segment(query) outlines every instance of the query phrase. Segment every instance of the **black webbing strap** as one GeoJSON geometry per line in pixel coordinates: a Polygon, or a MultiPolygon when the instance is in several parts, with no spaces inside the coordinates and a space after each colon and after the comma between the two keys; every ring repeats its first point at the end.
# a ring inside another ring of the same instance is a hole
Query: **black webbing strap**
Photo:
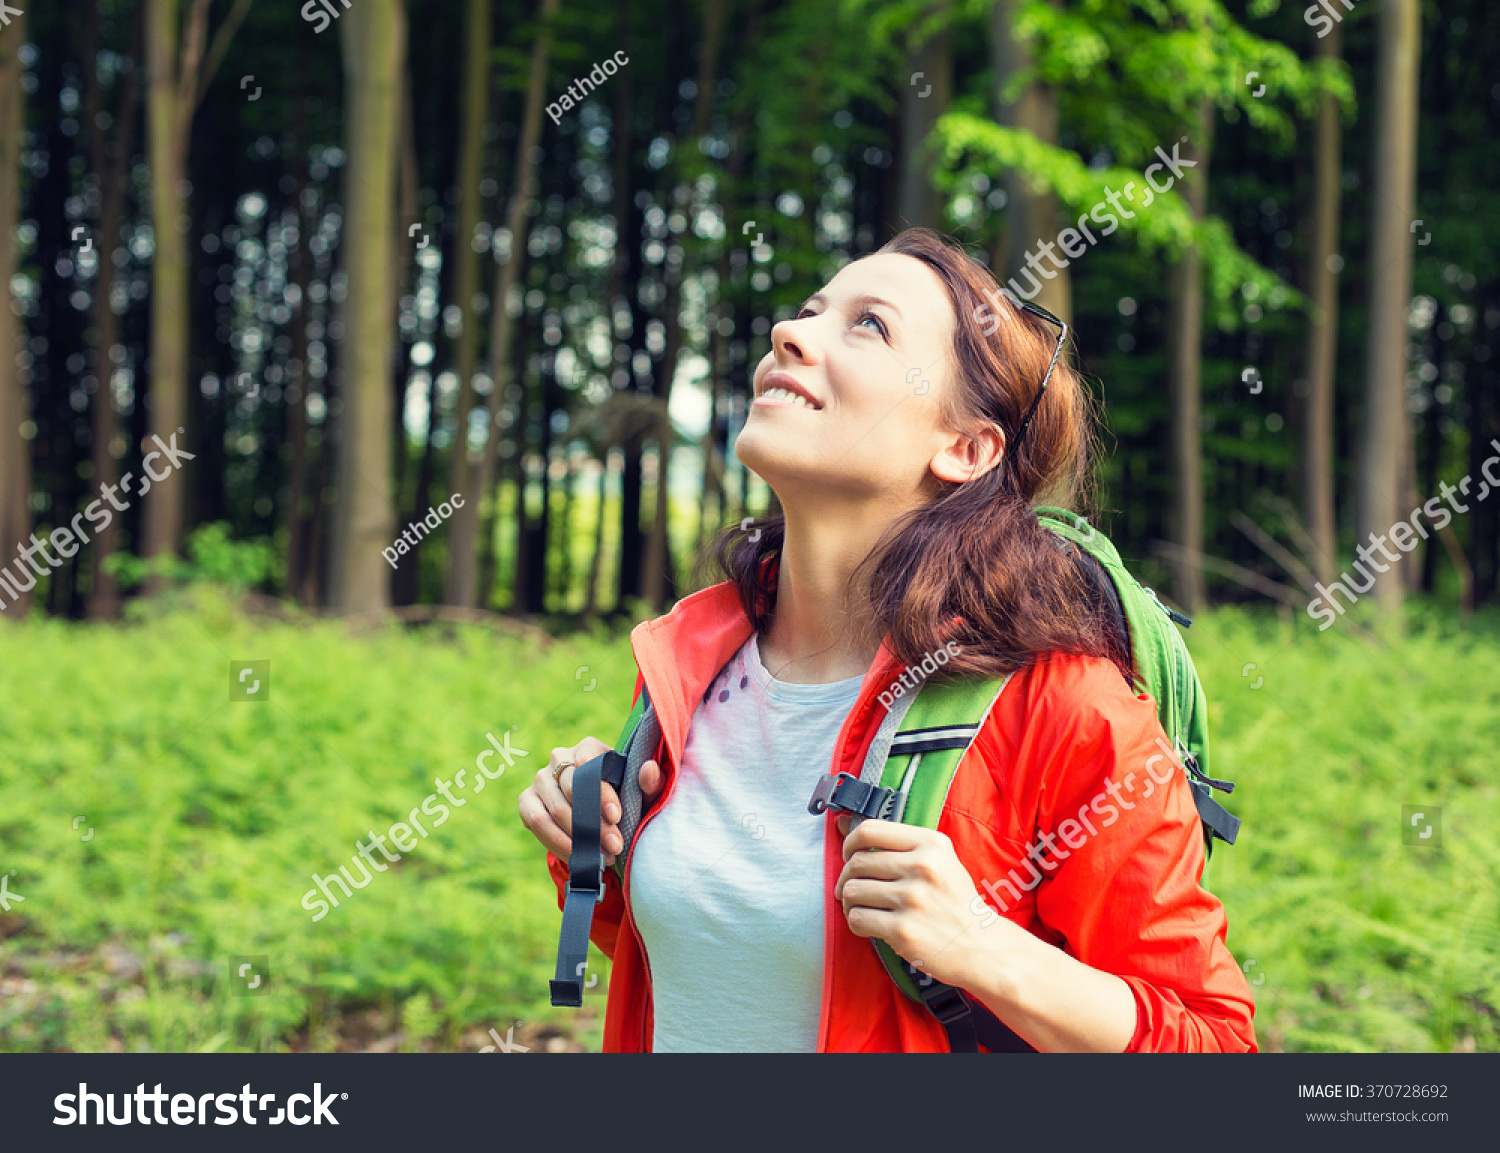
{"type": "Polygon", "coordinates": [[[549,982],[552,1006],[581,1007],[589,941],[595,905],[603,899],[605,888],[601,825],[602,819],[601,782],[606,782],[619,791],[626,768],[626,757],[611,750],[572,770],[572,845],[569,857],[569,883],[564,905],[555,978],[549,982]]]}
{"type": "Polygon", "coordinates": [[[923,1003],[944,1028],[953,1053],[978,1053],[980,1044],[993,1053],[1035,1053],[1035,1049],[1021,1038],[990,1011],[958,988],[935,981],[907,963],[906,969],[916,983],[923,1003]]]}
{"type": "Polygon", "coordinates": [[[1215,836],[1231,844],[1235,842],[1242,821],[1230,813],[1214,799],[1208,786],[1190,778],[1189,783],[1192,789],[1195,803],[1201,821],[1206,830],[1205,837],[1215,836]]]}
{"type": "Polygon", "coordinates": [[[864,782],[848,773],[839,773],[836,777],[826,776],[820,777],[808,805],[808,812],[818,816],[828,809],[852,813],[863,818],[877,818],[899,822],[905,805],[905,795],[893,790],[864,782]]]}
{"type": "Polygon", "coordinates": [[[932,727],[898,733],[893,739],[888,755],[891,757],[951,749],[967,749],[979,729],[977,724],[932,727]]]}

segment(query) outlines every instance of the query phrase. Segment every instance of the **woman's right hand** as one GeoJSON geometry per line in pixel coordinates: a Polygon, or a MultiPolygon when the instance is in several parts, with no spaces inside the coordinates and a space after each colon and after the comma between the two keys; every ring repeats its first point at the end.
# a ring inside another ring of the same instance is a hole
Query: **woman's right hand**
{"type": "MultiPolygon", "coordinates": [[[[519,814],[524,825],[558,860],[567,861],[571,850],[572,780],[575,768],[611,750],[611,746],[596,738],[586,737],[577,746],[553,748],[547,766],[537,772],[532,784],[521,793],[518,804],[519,814]],[[570,765],[554,781],[554,772],[560,764],[570,765]]],[[[618,827],[622,812],[619,796],[611,785],[601,782],[601,843],[606,855],[606,865],[612,864],[623,847],[623,839],[618,827]]],[[[660,790],[665,776],[654,759],[642,764],[638,783],[648,803],[660,790]]]]}

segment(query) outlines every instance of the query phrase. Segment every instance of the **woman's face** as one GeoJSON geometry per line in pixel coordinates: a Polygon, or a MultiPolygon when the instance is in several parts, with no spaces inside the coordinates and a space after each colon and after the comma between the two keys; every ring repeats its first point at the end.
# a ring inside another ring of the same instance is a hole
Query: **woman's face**
{"type": "Polygon", "coordinates": [[[804,305],[797,317],[772,327],[773,348],[756,367],[751,412],[736,442],[736,456],[773,488],[784,505],[806,498],[816,500],[885,498],[906,506],[930,497],[937,486],[933,474],[954,482],[969,479],[993,462],[1003,441],[997,429],[976,443],[941,425],[939,401],[953,387],[955,318],[946,288],[935,272],[915,257],[882,253],[850,263],[804,305]],[[786,391],[799,394],[809,403],[795,401],[786,391]]]}

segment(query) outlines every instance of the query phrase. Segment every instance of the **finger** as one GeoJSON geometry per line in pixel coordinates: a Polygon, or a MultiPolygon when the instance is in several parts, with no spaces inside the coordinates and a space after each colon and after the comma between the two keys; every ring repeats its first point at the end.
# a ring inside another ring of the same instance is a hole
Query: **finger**
{"type": "MultiPolygon", "coordinates": [[[[552,762],[554,769],[558,763],[570,763],[576,766],[582,766],[604,753],[612,751],[612,747],[597,738],[585,737],[576,745],[571,748],[554,750],[554,753],[563,753],[559,760],[552,762]]],[[[571,783],[567,792],[571,805],[571,783]]],[[[619,819],[610,817],[605,813],[605,819],[619,819]]]]}
{"type": "Polygon", "coordinates": [[[899,886],[887,881],[858,878],[849,878],[843,885],[840,899],[846,914],[854,908],[862,908],[892,911],[903,908],[899,886]]]}
{"type": "Polygon", "coordinates": [[[522,793],[518,803],[518,810],[522,822],[547,850],[560,859],[566,860],[571,852],[571,838],[559,828],[546,807],[533,789],[527,789],[522,793]]]}
{"type": "Polygon", "coordinates": [[[899,925],[898,915],[893,912],[861,906],[845,908],[846,923],[853,934],[860,937],[881,939],[889,942],[899,925]]]}
{"type": "Polygon", "coordinates": [[[537,798],[546,809],[552,820],[565,835],[571,838],[571,776],[574,770],[570,767],[563,770],[560,780],[554,780],[551,768],[542,768],[536,775],[533,785],[537,798]]]}
{"type": "Polygon", "coordinates": [[[875,851],[860,851],[845,862],[836,885],[835,896],[838,897],[838,886],[855,877],[884,881],[904,880],[909,874],[908,864],[900,854],[875,851]]]}
{"type": "Polygon", "coordinates": [[[846,836],[843,845],[845,859],[860,850],[877,849],[888,851],[911,851],[920,847],[936,834],[929,830],[885,820],[871,818],[863,821],[846,836]]]}
{"type": "Polygon", "coordinates": [[[664,782],[664,774],[656,760],[648,760],[642,765],[638,779],[642,793],[647,797],[654,797],[660,790],[664,782]]]}
{"type": "Polygon", "coordinates": [[[620,803],[614,799],[614,789],[605,783],[602,794],[604,799],[602,809],[603,817],[601,821],[601,846],[608,855],[612,856],[623,850],[623,836],[619,829],[620,803]]]}
{"type": "Polygon", "coordinates": [[[619,823],[622,811],[621,804],[616,789],[607,782],[602,782],[601,797],[601,811],[602,819],[606,826],[613,826],[619,823]]]}

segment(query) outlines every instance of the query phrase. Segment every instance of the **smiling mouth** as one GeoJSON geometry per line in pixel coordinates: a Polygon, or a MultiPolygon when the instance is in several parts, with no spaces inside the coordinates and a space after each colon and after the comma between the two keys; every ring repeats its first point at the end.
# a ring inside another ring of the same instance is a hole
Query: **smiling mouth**
{"type": "Polygon", "coordinates": [[[810,401],[805,397],[786,388],[777,386],[765,389],[755,400],[753,404],[760,404],[764,402],[767,406],[789,406],[794,405],[817,411],[822,407],[810,401]]]}

